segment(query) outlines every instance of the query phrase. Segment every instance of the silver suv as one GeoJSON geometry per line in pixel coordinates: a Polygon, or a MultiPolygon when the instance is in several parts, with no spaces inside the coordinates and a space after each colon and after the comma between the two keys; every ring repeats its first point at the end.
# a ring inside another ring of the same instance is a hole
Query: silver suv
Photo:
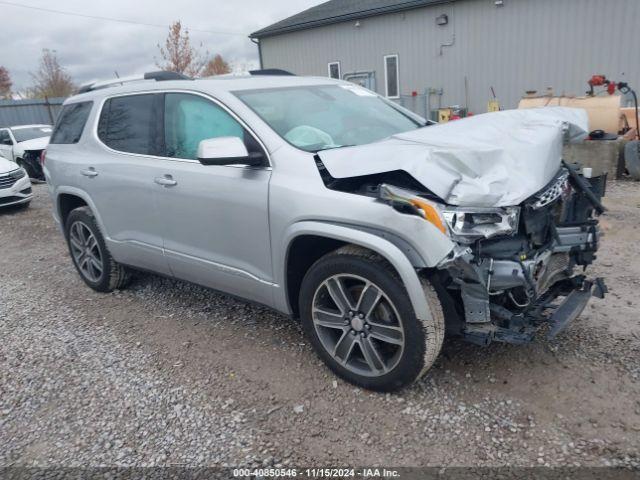
{"type": "Polygon", "coordinates": [[[73,262],[86,285],[101,293],[124,287],[133,268],[189,281],[265,305],[301,320],[303,329],[320,357],[336,374],[362,387],[384,391],[396,390],[420,378],[436,361],[446,333],[483,345],[493,341],[523,343],[531,341],[542,323],[547,323],[553,336],[579,315],[592,295],[604,296],[605,287],[601,279],[591,280],[573,271],[592,263],[600,234],[595,216],[603,211],[604,179],[561,162],[562,141],[588,130],[582,111],[500,112],[436,126],[376,94],[347,82],[258,71],[251,76],[193,80],[165,72],[146,74],[143,78],[91,84],[65,103],[42,162],[54,204],[54,216],[63,230],[73,262]]]}

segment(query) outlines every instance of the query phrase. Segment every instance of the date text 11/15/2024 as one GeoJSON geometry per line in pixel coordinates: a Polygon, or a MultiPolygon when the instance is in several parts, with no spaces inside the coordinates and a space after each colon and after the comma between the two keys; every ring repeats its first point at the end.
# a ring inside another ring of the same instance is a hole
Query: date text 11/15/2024
{"type": "Polygon", "coordinates": [[[352,468],[307,468],[303,469],[291,468],[268,468],[264,469],[233,469],[233,476],[236,478],[284,478],[288,477],[293,478],[309,479],[322,478],[367,478],[371,479],[382,478],[400,478],[400,474],[397,470],[382,468],[362,468],[358,469],[352,468]]]}

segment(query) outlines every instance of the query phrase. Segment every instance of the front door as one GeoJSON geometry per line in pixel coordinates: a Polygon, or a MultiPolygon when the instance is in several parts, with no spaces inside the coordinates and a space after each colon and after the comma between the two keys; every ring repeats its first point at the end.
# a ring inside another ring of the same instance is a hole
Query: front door
{"type": "Polygon", "coordinates": [[[271,304],[273,292],[268,213],[268,192],[271,167],[225,166],[206,166],[197,161],[197,149],[200,141],[210,138],[236,136],[242,138],[250,152],[263,149],[257,141],[238,120],[220,105],[204,96],[186,93],[167,93],[165,97],[164,120],[164,139],[166,160],[163,161],[162,178],[169,180],[163,185],[156,185],[156,196],[164,230],[164,248],[172,273],[177,277],[262,303],[271,304]]]}

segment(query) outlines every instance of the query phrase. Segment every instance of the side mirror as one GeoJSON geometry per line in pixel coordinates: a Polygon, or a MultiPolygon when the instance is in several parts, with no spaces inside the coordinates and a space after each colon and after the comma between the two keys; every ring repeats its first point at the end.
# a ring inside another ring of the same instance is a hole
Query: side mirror
{"type": "Polygon", "coordinates": [[[12,140],[9,138],[7,138],[3,140],[2,143],[4,145],[12,146],[13,144],[12,140]]]}
{"type": "Polygon", "coordinates": [[[263,164],[264,160],[263,155],[259,153],[249,153],[243,141],[237,137],[218,137],[209,139],[202,140],[199,144],[197,153],[198,159],[203,165],[240,165],[259,166],[263,164]]]}

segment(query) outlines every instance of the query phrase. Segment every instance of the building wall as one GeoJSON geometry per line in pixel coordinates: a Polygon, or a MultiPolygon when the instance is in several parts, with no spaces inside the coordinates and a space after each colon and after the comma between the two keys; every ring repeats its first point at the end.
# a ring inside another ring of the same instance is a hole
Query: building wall
{"type": "MultiPolygon", "coordinates": [[[[455,3],[426,7],[401,13],[361,19],[359,28],[353,21],[265,38],[261,40],[263,68],[282,68],[300,75],[327,75],[327,62],[340,61],[342,74],[362,70],[375,70],[377,91],[384,95],[384,76],[383,55],[399,53],[400,89],[402,94],[423,93],[426,88],[444,89],[442,105],[464,105],[468,96],[470,110],[477,113],[486,111],[492,85],[503,107],[514,108],[526,90],[545,92],[551,86],[556,94],[582,95],[587,89],[587,80],[593,74],[604,74],[614,80],[630,82],[631,86],[640,89],[640,50],[634,44],[640,24],[640,0],[504,0],[504,6],[498,8],[493,0],[462,0],[455,3]],[[448,26],[436,26],[436,17],[444,13],[449,16],[448,26]],[[453,42],[452,47],[440,47],[453,42]],[[469,86],[465,90],[465,76],[469,86]]],[[[432,97],[432,106],[437,108],[437,97],[432,97]]]]}
{"type": "Polygon", "coordinates": [[[0,100],[0,127],[4,127],[34,124],[53,124],[61,108],[65,98],[52,98],[48,99],[0,100]]]}

